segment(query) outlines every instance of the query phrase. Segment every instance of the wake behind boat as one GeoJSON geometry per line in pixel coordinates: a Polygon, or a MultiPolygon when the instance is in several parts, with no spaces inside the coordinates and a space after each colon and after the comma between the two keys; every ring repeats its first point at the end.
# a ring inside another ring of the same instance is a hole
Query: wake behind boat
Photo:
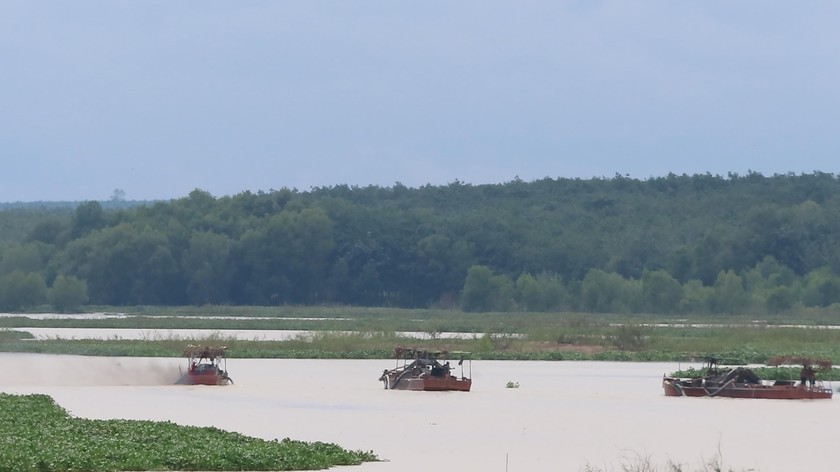
{"type": "Polygon", "coordinates": [[[696,376],[687,377],[663,376],[662,386],[666,396],[707,397],[749,398],[760,399],[831,399],[834,391],[816,379],[815,371],[832,369],[829,361],[815,361],[804,359],[800,382],[793,380],[761,380],[751,369],[741,366],[721,369],[716,358],[709,358],[696,376]]]}

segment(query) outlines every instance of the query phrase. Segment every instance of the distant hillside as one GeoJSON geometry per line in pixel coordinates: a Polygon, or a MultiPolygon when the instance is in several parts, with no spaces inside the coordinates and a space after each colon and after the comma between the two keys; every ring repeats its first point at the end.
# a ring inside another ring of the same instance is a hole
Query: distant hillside
{"type": "Polygon", "coordinates": [[[443,186],[354,187],[342,185],[303,192],[286,189],[216,198],[199,189],[180,199],[163,202],[88,202],[53,206],[33,205],[2,210],[0,276],[17,270],[39,275],[48,287],[59,274],[84,281],[91,303],[115,305],[132,304],[341,304],[371,306],[459,306],[473,310],[539,309],[631,312],[672,310],[677,313],[779,310],[802,306],[829,306],[840,301],[840,183],[832,173],[771,175],[676,175],[640,180],[619,176],[609,179],[546,179],[477,186],[456,182],[443,186]]]}

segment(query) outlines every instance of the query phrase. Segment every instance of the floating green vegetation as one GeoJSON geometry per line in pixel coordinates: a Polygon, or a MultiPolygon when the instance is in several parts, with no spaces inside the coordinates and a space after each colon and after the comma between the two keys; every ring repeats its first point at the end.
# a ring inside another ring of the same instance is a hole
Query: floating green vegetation
{"type": "Polygon", "coordinates": [[[182,426],[169,422],[126,420],[96,420],[73,418],[47,395],[12,395],[0,393],[0,472],[116,471],[157,470],[161,471],[182,470],[224,471],[243,470],[263,471],[318,470],[340,465],[353,465],[379,460],[373,452],[348,451],[334,444],[318,442],[308,443],[288,439],[269,441],[211,427],[182,426]]]}

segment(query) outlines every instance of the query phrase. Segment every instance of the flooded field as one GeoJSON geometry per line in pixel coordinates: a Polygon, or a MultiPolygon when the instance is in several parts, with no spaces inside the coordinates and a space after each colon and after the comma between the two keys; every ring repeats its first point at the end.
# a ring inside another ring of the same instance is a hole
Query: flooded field
{"type": "Polygon", "coordinates": [[[228,360],[228,369],[236,384],[227,387],[171,386],[184,367],[182,359],[82,357],[0,353],[0,392],[48,394],[75,416],[104,419],[113,418],[167,420],[182,424],[217,427],[267,439],[288,437],[301,440],[333,442],[350,449],[373,450],[385,461],[340,469],[351,471],[425,471],[429,470],[536,471],[580,471],[588,465],[605,470],[621,470],[621,465],[646,458],[661,470],[668,460],[685,465],[684,471],[701,469],[703,463],[720,455],[726,469],[772,471],[785,471],[832,467],[837,461],[833,448],[840,410],[837,400],[809,401],[779,401],[664,397],[659,382],[663,373],[679,366],[653,363],[472,361],[473,391],[469,393],[386,391],[377,379],[382,370],[393,366],[393,360],[228,360]],[[519,388],[506,388],[507,382],[519,382],[519,388]]]}
{"type": "MultiPolygon", "coordinates": [[[[202,339],[210,337],[221,339],[230,339],[264,341],[282,341],[310,337],[324,332],[311,330],[274,330],[192,329],[144,329],[122,328],[58,328],[20,327],[14,329],[18,331],[25,331],[30,333],[38,340],[61,338],[62,339],[96,339],[105,340],[112,339],[135,340],[202,339]]],[[[465,333],[443,332],[434,334],[434,338],[443,339],[459,338],[468,339],[482,336],[482,333],[465,333]]],[[[419,332],[397,331],[396,336],[420,339],[432,339],[431,333],[419,332]]],[[[342,331],[337,333],[354,333],[351,331],[342,331]]]]}

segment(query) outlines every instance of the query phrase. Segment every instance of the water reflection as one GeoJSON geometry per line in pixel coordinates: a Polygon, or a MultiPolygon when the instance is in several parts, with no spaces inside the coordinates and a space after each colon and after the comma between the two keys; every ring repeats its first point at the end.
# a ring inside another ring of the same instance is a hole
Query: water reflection
{"type": "Polygon", "coordinates": [[[386,462],[346,468],[350,471],[506,470],[513,471],[579,471],[587,465],[619,471],[622,458],[649,457],[653,464],[661,467],[670,459],[693,471],[721,451],[725,468],[777,471],[829,468],[835,463],[833,434],[839,409],[837,401],[774,401],[664,397],[659,384],[663,372],[677,368],[671,364],[649,363],[473,361],[473,386],[471,393],[387,391],[375,379],[393,360],[228,360],[228,369],[237,384],[227,387],[175,386],[168,383],[180,367],[181,359],[113,358],[0,354],[0,391],[49,394],[73,414],[81,417],[169,420],[182,424],[213,426],[267,439],[288,437],[310,441],[330,441],[352,449],[375,450],[386,462]],[[519,382],[520,388],[504,388],[508,381],[519,382]]]}

